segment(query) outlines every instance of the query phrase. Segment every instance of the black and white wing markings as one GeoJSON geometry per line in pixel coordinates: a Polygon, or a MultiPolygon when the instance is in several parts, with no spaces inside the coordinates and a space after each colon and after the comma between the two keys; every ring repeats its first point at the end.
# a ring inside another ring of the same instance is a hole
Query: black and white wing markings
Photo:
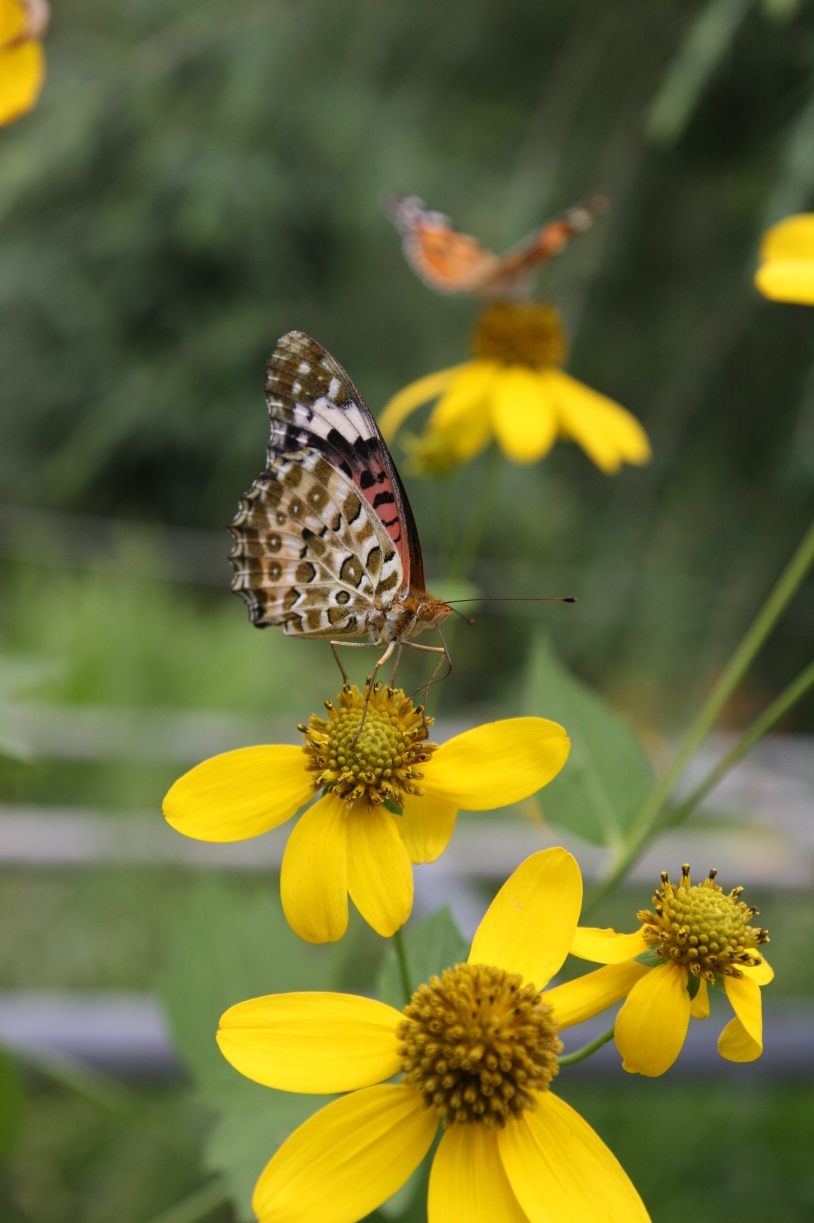
{"type": "Polygon", "coordinates": [[[407,496],[386,445],[367,406],[346,371],[320,344],[302,332],[292,331],[280,338],[266,368],[266,392],[272,427],[269,448],[269,464],[274,455],[292,457],[305,450],[316,450],[355,485],[385,528],[400,557],[402,569],[402,587],[418,593],[425,590],[423,565],[417,531],[407,496]]]}

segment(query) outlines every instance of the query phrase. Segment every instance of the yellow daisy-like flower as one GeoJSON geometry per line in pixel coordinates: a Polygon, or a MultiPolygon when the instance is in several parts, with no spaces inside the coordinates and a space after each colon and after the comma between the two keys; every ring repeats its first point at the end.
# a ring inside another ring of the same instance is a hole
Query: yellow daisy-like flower
{"type": "Polygon", "coordinates": [[[249,747],[217,756],[190,770],[173,785],[162,804],[166,819],[176,830],[195,839],[224,842],[252,838],[285,822],[321,790],[324,795],[303,813],[289,837],[281,869],[281,901],[288,922],[299,936],[313,944],[339,940],[348,922],[348,893],[367,922],[382,936],[391,936],[410,916],[413,897],[412,863],[433,862],[445,849],[453,833],[458,809],[483,810],[509,805],[536,792],[560,773],[571,746],[565,730],[554,722],[532,716],[489,723],[460,734],[438,748],[427,739],[430,720],[402,691],[375,685],[363,719],[364,695],[348,685],[334,702],[326,702],[327,720],[313,716],[308,726],[298,727],[305,737],[304,747],[276,745],[249,747]]]}
{"type": "Polygon", "coordinates": [[[388,402],[379,422],[384,437],[389,443],[407,418],[421,405],[438,399],[421,436],[404,438],[410,456],[408,467],[416,474],[439,474],[474,458],[494,440],[510,460],[521,465],[538,462],[560,438],[577,442],[596,465],[607,474],[615,474],[624,462],[644,465],[652,455],[643,427],[626,409],[571,377],[561,367],[567,359],[567,342],[559,312],[551,304],[499,302],[488,307],[478,321],[472,339],[473,360],[427,376],[407,386],[388,402]]]}
{"type": "Polygon", "coordinates": [[[428,1223],[646,1223],[648,1216],[636,1190],[611,1152],[580,1116],[549,1089],[561,1048],[556,1032],[576,1021],[566,986],[542,992],[562,964],[573,939],[582,899],[582,882],[576,860],[561,848],[535,854],[517,869],[494,899],[475,935],[468,960],[419,987],[402,1013],[373,999],[337,993],[296,993],[258,998],[234,1006],[222,1016],[217,1042],[226,1059],[244,1075],[269,1087],[300,1093],[347,1093],[312,1116],[284,1142],[262,1173],[252,1203],[261,1223],[355,1223],[396,1193],[428,1152],[441,1120],[445,1129],[433,1161],[428,1195],[428,1223]]]}
{"type": "Polygon", "coordinates": [[[643,927],[633,934],[618,934],[611,929],[578,928],[570,951],[574,955],[610,966],[578,979],[586,1008],[590,1010],[592,990],[604,997],[603,976],[615,969],[621,986],[625,971],[631,975],[631,988],[615,1022],[614,1038],[626,1071],[654,1078],[672,1067],[683,1046],[691,1017],[702,1019],[710,1016],[708,984],[723,986],[735,1015],[719,1036],[718,1051],[727,1060],[748,1063],[762,1054],[762,1012],[760,987],[770,982],[775,974],[757,948],[768,941],[768,933],[749,924],[758,911],[738,899],[743,889],[738,887],[727,894],[715,882],[716,870],[701,885],[692,885],[689,865],[684,864],[679,885],[670,884],[666,871],[662,873],[662,886],[653,897],[654,912],[642,911],[638,915],[643,927]]]}
{"type": "Polygon", "coordinates": [[[755,285],[764,296],[773,300],[814,306],[814,213],[792,215],[769,229],[763,236],[760,252],[761,263],[755,275],[755,285]]]}
{"type": "Polygon", "coordinates": [[[0,125],[10,124],[34,107],[40,94],[45,75],[45,60],[40,38],[47,28],[50,12],[46,0],[0,0],[0,125]]]}

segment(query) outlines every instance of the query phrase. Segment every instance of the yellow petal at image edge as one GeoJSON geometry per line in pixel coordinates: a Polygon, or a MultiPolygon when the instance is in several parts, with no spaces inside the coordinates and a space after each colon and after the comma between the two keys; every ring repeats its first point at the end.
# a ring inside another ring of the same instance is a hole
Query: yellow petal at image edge
{"type": "Polygon", "coordinates": [[[450,739],[439,748],[428,763],[422,766],[423,779],[421,783],[426,795],[466,810],[484,810],[508,805],[527,797],[546,785],[560,772],[568,757],[570,741],[565,730],[556,723],[542,718],[521,717],[484,724],[450,739]]]}
{"type": "Polygon", "coordinates": [[[288,1092],[327,1094],[340,1093],[382,1082],[398,1072],[400,1061],[397,1051],[396,1030],[403,1015],[381,1002],[346,994],[326,992],[295,992],[251,999],[233,1006],[222,1015],[216,1040],[225,1058],[244,1076],[269,1087],[288,1092]]]}
{"type": "Polygon", "coordinates": [[[425,1107],[414,1088],[385,1084],[356,1091],[326,1106],[301,1125],[282,1145],[261,1174],[251,1204],[261,1223],[298,1223],[355,1223],[393,1195],[405,1182],[429,1150],[439,1122],[434,1111],[425,1107]]]}
{"type": "Polygon", "coordinates": [[[281,903],[288,923],[301,938],[312,943],[336,942],[344,934],[348,919],[347,888],[348,879],[347,860],[348,856],[347,803],[329,793],[302,815],[290,835],[283,858],[280,882],[281,903]]]}
{"type": "Polygon", "coordinates": [[[657,1077],[669,1069],[679,1055],[685,1039],[690,1019],[690,998],[686,987],[687,971],[683,966],[668,963],[663,966],[649,969],[646,975],[634,985],[617,1016],[615,1024],[615,1043],[623,1058],[623,1068],[631,1073],[639,1073],[648,1077],[657,1077]]]}
{"type": "Polygon", "coordinates": [[[45,77],[45,58],[41,44],[37,40],[30,39],[7,48],[0,48],[0,125],[9,124],[32,109],[37,102],[45,77]]]}
{"type": "Polygon", "coordinates": [[[550,1091],[538,1094],[536,1110],[524,1112],[519,1119],[514,1119],[498,1132],[498,1144],[503,1164],[515,1195],[531,1223],[648,1223],[649,1216],[634,1186],[613,1154],[592,1129],[570,1106],[550,1091]]]}
{"type": "Polygon", "coordinates": [[[499,1154],[497,1131],[478,1124],[468,1125],[453,1125],[444,1133],[433,1161],[430,1177],[428,1200],[428,1223],[527,1223],[527,1217],[521,1209],[511,1188],[499,1154]]]}
{"type": "Polygon", "coordinates": [[[614,401],[586,386],[561,370],[551,370],[549,375],[553,385],[553,395],[558,414],[560,429],[563,435],[577,442],[596,465],[607,474],[616,474],[623,461],[638,465],[648,462],[652,456],[649,440],[643,428],[633,415],[614,401]]]}
{"type": "Polygon", "coordinates": [[[620,934],[611,929],[581,927],[577,928],[570,952],[574,956],[598,963],[613,964],[632,959],[646,950],[648,945],[640,930],[630,934],[620,934]]]}
{"type": "Polygon", "coordinates": [[[583,975],[545,992],[543,997],[553,1008],[558,1028],[565,1029],[600,1013],[627,995],[634,985],[650,970],[642,964],[630,960],[620,964],[612,964],[583,975]]]}
{"type": "Polygon", "coordinates": [[[28,16],[26,8],[21,0],[0,0],[0,49],[10,42],[19,38],[28,27],[28,16]]]}
{"type": "Polygon", "coordinates": [[[457,805],[427,796],[417,796],[407,795],[402,816],[397,818],[396,825],[405,844],[411,861],[415,864],[435,861],[445,850],[453,833],[457,816],[457,805]]]}
{"type": "Polygon", "coordinates": [[[497,441],[506,456],[518,465],[538,462],[553,446],[557,432],[557,419],[551,399],[550,388],[545,374],[522,366],[511,366],[501,372],[495,381],[490,398],[492,426],[497,441]]]}
{"type": "Polygon", "coordinates": [[[771,300],[795,304],[808,305],[814,304],[814,256],[806,259],[774,259],[760,267],[755,276],[755,285],[762,294],[771,300]]]}
{"type": "Polygon", "coordinates": [[[709,992],[706,980],[701,977],[696,995],[691,1001],[690,1011],[691,1017],[700,1020],[709,1018],[710,1014],[709,992]]]}
{"type": "Polygon", "coordinates": [[[783,219],[765,232],[761,240],[760,255],[761,261],[784,259],[814,259],[814,213],[803,213],[793,215],[783,219]]]}
{"type": "Polygon", "coordinates": [[[447,368],[425,376],[409,384],[391,398],[385,406],[377,422],[381,432],[386,441],[390,443],[403,423],[417,408],[435,398],[446,390],[458,371],[465,368],[465,364],[447,368]]]}
{"type": "Polygon", "coordinates": [[[216,842],[227,842],[251,838],[274,828],[292,816],[314,793],[305,765],[305,755],[300,747],[282,745],[269,745],[244,748],[213,757],[184,774],[170,789],[163,802],[163,814],[173,828],[191,838],[216,842]]]}
{"type": "Polygon", "coordinates": [[[469,957],[469,963],[490,965],[520,973],[527,982],[542,990],[565,960],[572,942],[582,902],[582,879],[576,860],[562,848],[554,848],[537,852],[518,867],[496,895],[475,934],[469,957]]]}
{"type": "Polygon", "coordinates": [[[753,1040],[741,1022],[739,1018],[735,1017],[724,1028],[719,1037],[717,1046],[719,1054],[727,1060],[741,1063],[752,1062],[762,1055],[762,1045],[753,1040]]]}
{"type": "Polygon", "coordinates": [[[725,976],[724,983],[728,1000],[745,1030],[762,1051],[762,1004],[760,988],[756,981],[745,976],[740,978],[725,976]]]}
{"type": "Polygon", "coordinates": [[[348,858],[347,878],[348,890],[355,905],[368,924],[383,937],[390,937],[405,923],[411,913],[413,898],[413,877],[409,855],[396,826],[396,817],[383,807],[357,803],[349,810],[347,854],[348,858]]]}

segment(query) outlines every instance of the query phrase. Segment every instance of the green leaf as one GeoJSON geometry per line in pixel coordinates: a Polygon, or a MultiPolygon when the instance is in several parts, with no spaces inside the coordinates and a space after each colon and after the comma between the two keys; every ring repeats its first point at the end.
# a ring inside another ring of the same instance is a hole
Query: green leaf
{"type": "MultiPolygon", "coordinates": [[[[468,945],[456,924],[449,908],[445,906],[406,933],[405,946],[410,981],[414,989],[434,975],[439,975],[444,969],[464,960],[468,953],[468,945]]],[[[403,993],[395,950],[391,945],[377,978],[377,993],[382,1000],[400,1011],[404,1005],[403,993]]]]}
{"type": "Polygon", "coordinates": [[[547,819],[595,844],[617,847],[623,843],[625,833],[634,821],[655,780],[652,767],[637,737],[627,722],[584,684],[569,673],[556,657],[547,639],[539,636],[533,649],[525,706],[526,713],[549,718],[563,725],[571,738],[571,752],[562,772],[542,791],[539,802],[547,819]]]}
{"type": "Polygon", "coordinates": [[[19,1079],[10,1060],[4,1052],[0,1049],[0,1160],[4,1159],[13,1146],[18,1132],[22,1106],[22,1095],[19,1079]]]}
{"type": "Polygon", "coordinates": [[[203,1151],[205,1168],[225,1175],[239,1219],[252,1220],[251,1197],[258,1176],[281,1142],[306,1118],[328,1101],[327,1097],[277,1092],[245,1079],[225,1061],[214,1039],[221,1013],[234,1003],[272,992],[334,988],[341,964],[336,948],[314,947],[299,940],[286,924],[276,894],[248,898],[238,888],[210,879],[198,887],[172,933],[166,967],[158,986],[170,1016],[178,1051],[194,1080],[199,1098],[218,1118],[203,1151]]]}
{"type": "Polygon", "coordinates": [[[634,957],[635,961],[649,967],[659,967],[666,964],[667,960],[651,949],[648,949],[634,957]]]}
{"type": "Polygon", "coordinates": [[[701,976],[688,972],[687,977],[688,975],[687,989],[691,1000],[694,999],[698,992],[700,985],[701,976]]]}

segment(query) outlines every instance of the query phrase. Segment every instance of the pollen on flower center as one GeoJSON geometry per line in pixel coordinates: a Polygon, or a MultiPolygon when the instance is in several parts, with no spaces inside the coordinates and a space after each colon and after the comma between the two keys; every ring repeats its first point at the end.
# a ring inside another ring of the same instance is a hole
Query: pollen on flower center
{"type": "Polygon", "coordinates": [[[568,354],[567,338],[559,311],[550,303],[497,302],[491,305],[479,316],[471,340],[471,350],[474,356],[506,363],[527,365],[535,369],[553,365],[563,366],[566,362],[568,354]]]}
{"type": "Polygon", "coordinates": [[[481,965],[459,964],[418,988],[407,1007],[397,1032],[404,1079],[421,1093],[426,1105],[435,1109],[447,1125],[479,1122],[489,1126],[501,1126],[535,1104],[533,1093],[547,1089],[557,1070],[557,1057],[562,1049],[552,1011],[533,984],[523,985],[521,976],[499,968],[481,965]]]}
{"type": "Polygon", "coordinates": [[[437,746],[427,740],[427,728],[433,721],[401,691],[375,684],[365,710],[365,696],[356,686],[345,685],[336,702],[326,701],[327,719],[312,715],[308,726],[297,727],[305,737],[304,750],[308,758],[307,769],[314,774],[314,789],[326,787],[351,803],[365,796],[375,805],[390,799],[401,807],[407,794],[421,795],[423,791],[418,783],[423,775],[415,766],[429,760],[437,746]]]}
{"type": "Polygon", "coordinates": [[[742,977],[741,967],[762,963],[755,949],[770,939],[766,930],[752,927],[749,923],[759,911],[739,900],[743,888],[737,887],[727,894],[715,883],[716,871],[712,869],[701,885],[691,885],[689,864],[684,864],[679,885],[670,883],[666,872],[662,872],[662,887],[652,896],[655,912],[641,911],[637,916],[644,925],[644,936],[656,954],[685,965],[693,974],[714,982],[715,973],[735,977],[742,977]]]}

